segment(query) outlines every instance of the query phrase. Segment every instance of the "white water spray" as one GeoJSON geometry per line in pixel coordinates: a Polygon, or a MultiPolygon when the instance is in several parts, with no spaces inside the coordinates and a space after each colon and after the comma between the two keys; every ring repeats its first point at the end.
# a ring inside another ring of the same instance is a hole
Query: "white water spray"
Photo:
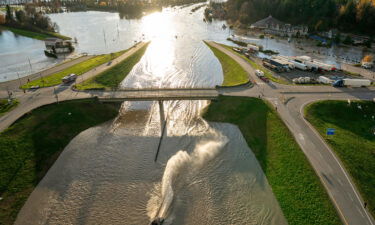
{"type": "Polygon", "coordinates": [[[195,172],[199,171],[204,165],[215,157],[226,144],[229,140],[225,137],[221,136],[215,140],[204,141],[200,142],[196,145],[194,150],[190,155],[185,151],[180,150],[168,160],[164,173],[162,180],[161,187],[161,198],[159,210],[154,214],[156,217],[165,218],[167,217],[170,210],[171,205],[173,201],[174,197],[173,183],[175,182],[177,177],[184,175],[180,174],[183,170],[187,171],[195,172]]]}

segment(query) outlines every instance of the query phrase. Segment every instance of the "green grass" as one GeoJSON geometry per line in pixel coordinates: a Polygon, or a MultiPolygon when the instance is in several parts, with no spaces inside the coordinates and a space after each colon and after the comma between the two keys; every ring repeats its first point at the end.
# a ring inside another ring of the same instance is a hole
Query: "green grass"
{"type": "Polygon", "coordinates": [[[8,104],[8,99],[0,99],[0,116],[1,116],[6,113],[10,111],[17,106],[19,102],[17,101],[19,100],[14,99],[9,103],[8,104]]]}
{"type": "Polygon", "coordinates": [[[59,34],[59,33],[43,31],[37,32],[27,30],[23,29],[14,28],[7,26],[3,26],[3,28],[8,30],[16,34],[40,40],[43,40],[47,38],[53,37],[60,38],[64,40],[69,40],[72,38],[59,34]]]}
{"type": "Polygon", "coordinates": [[[44,106],[34,110],[27,114],[17,121],[9,128],[0,134],[0,196],[4,199],[0,201],[0,225],[13,224],[19,211],[35,187],[43,177],[58,157],[67,144],[78,134],[82,131],[114,118],[118,113],[120,103],[100,103],[93,99],[84,100],[70,101],[44,106]]]}
{"type": "Polygon", "coordinates": [[[222,86],[234,86],[244,84],[248,82],[249,82],[249,76],[247,72],[234,60],[229,56],[223,52],[216,48],[210,45],[205,42],[208,47],[209,47],[220,62],[222,67],[224,79],[222,86]]]}
{"type": "Polygon", "coordinates": [[[94,77],[76,85],[76,88],[80,90],[95,89],[110,89],[117,88],[119,85],[129,73],[131,71],[135,64],[137,64],[144,54],[147,49],[149,42],[135,52],[130,56],[111,68],[101,73],[94,77]]]}
{"type": "Polygon", "coordinates": [[[354,180],[363,198],[368,204],[369,209],[373,216],[375,216],[375,119],[371,118],[375,116],[375,102],[366,101],[359,101],[353,102],[349,105],[347,101],[320,101],[307,106],[305,110],[305,115],[307,119],[316,129],[337,154],[354,180]],[[325,135],[327,127],[336,129],[335,135],[329,136],[325,135]],[[358,109],[359,105],[362,109],[358,109]]]}
{"type": "Polygon", "coordinates": [[[236,97],[220,96],[217,102],[211,103],[203,117],[210,121],[231,123],[237,125],[257,158],[267,178],[287,220],[290,225],[320,225],[341,224],[340,220],[323,186],[306,158],[304,154],[295,141],[291,133],[272,108],[260,99],[243,97],[236,97]]]}
{"type": "Polygon", "coordinates": [[[221,44],[219,44],[226,48],[238,55],[244,59],[248,62],[249,62],[251,66],[255,69],[257,69],[263,71],[265,76],[266,77],[270,80],[277,83],[284,84],[290,84],[287,80],[283,79],[273,76],[273,73],[262,65],[257,64],[256,62],[248,58],[242,54],[240,54],[232,49],[233,47],[227,45],[221,44]]]}
{"type": "Polygon", "coordinates": [[[21,86],[21,88],[26,89],[30,88],[30,87],[38,85],[41,87],[45,87],[54,86],[62,83],[62,78],[72,73],[77,74],[75,75],[79,76],[91,70],[92,69],[110,61],[115,58],[123,54],[129,50],[124,50],[111,54],[106,54],[95,56],[89,59],[74,65],[66,69],[51,75],[44,77],[41,79],[39,78],[21,86]]]}

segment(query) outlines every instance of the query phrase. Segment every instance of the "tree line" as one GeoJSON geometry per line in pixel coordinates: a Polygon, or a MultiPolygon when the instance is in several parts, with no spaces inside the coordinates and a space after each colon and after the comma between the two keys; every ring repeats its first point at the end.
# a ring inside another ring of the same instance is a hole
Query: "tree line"
{"type": "Polygon", "coordinates": [[[23,9],[13,10],[8,4],[6,7],[5,25],[16,28],[23,29],[38,32],[42,31],[55,32],[58,30],[57,24],[52,22],[48,16],[41,12],[36,10],[35,6],[31,4],[26,4],[23,9]]]}
{"type": "Polygon", "coordinates": [[[119,0],[98,0],[100,1],[92,0],[80,0],[82,1],[77,1],[63,2],[62,4],[67,7],[71,11],[83,11],[88,10],[111,11],[116,11],[120,13],[120,18],[124,17],[128,19],[138,18],[143,17],[144,13],[148,13],[156,11],[161,11],[163,7],[170,6],[174,6],[187,4],[201,2],[205,0],[154,0],[150,1],[130,0],[125,1],[119,0]]]}
{"type": "Polygon", "coordinates": [[[372,35],[375,35],[375,0],[228,0],[225,4],[227,19],[234,23],[246,24],[247,25],[271,15],[283,21],[295,24],[303,24],[308,25],[311,31],[323,31],[332,28],[337,28],[342,31],[347,32],[354,32],[372,35]]]}

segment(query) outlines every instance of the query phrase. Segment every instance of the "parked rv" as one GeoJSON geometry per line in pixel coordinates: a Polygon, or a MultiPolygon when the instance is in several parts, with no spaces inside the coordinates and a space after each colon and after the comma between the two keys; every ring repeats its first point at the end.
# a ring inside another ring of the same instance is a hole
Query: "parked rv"
{"type": "Polygon", "coordinates": [[[334,81],[324,76],[319,76],[318,81],[319,83],[326,84],[330,84],[334,81]]]}
{"type": "Polygon", "coordinates": [[[248,44],[247,47],[248,50],[251,51],[257,51],[255,52],[259,51],[259,47],[255,45],[251,44],[248,44]]]}
{"type": "Polygon", "coordinates": [[[305,70],[304,71],[308,69],[306,65],[300,62],[295,61],[297,60],[292,60],[290,62],[294,64],[292,65],[296,66],[294,67],[301,70],[305,70]]]}

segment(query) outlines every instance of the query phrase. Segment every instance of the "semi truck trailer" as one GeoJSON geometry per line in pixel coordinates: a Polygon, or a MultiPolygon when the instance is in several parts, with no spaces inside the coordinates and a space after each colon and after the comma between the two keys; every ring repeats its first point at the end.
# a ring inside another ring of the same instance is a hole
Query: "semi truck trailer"
{"type": "Polygon", "coordinates": [[[341,80],[337,80],[331,84],[335,87],[344,87],[348,86],[355,87],[363,87],[370,86],[371,84],[371,80],[363,79],[339,79],[341,80]]]}

